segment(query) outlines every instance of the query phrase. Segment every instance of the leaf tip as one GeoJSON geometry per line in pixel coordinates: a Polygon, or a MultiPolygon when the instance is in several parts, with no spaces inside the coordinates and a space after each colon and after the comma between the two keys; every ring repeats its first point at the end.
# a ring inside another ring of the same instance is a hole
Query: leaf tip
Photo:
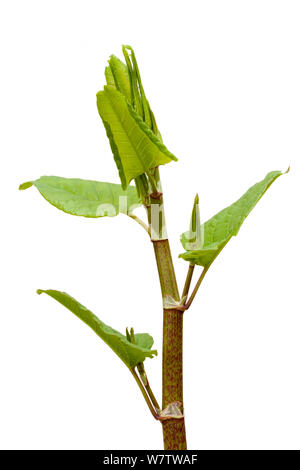
{"type": "Polygon", "coordinates": [[[33,182],[29,181],[30,182],[25,182],[21,184],[20,184],[18,189],[20,190],[24,190],[32,186],[33,184],[33,182]]]}
{"type": "Polygon", "coordinates": [[[100,90],[96,93],[97,103],[103,93],[104,90],[100,90]]]}
{"type": "Polygon", "coordinates": [[[132,47],[129,45],[127,45],[123,44],[122,47],[123,52],[125,48],[125,50],[128,49],[131,51],[132,51],[132,47]]]}
{"type": "Polygon", "coordinates": [[[38,289],[37,289],[36,293],[39,295],[45,292],[44,290],[38,289]]]}
{"type": "Polygon", "coordinates": [[[290,171],[290,164],[287,169],[284,173],[285,174],[289,173],[290,171]]]}

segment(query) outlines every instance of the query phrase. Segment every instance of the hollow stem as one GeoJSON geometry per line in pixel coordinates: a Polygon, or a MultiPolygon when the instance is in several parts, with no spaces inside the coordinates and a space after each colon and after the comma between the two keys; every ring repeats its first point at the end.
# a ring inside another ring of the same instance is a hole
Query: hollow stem
{"type": "MultiPolygon", "coordinates": [[[[165,409],[170,403],[179,402],[182,404],[181,409],[183,415],[183,369],[182,345],[183,333],[183,312],[176,309],[164,309],[163,311],[163,343],[162,378],[162,408],[165,409]]],[[[176,303],[180,300],[177,283],[168,238],[156,239],[152,240],[160,282],[162,296],[163,302],[166,297],[171,297],[176,303]]],[[[182,419],[169,419],[162,422],[164,442],[164,446],[165,450],[184,450],[187,448],[185,428],[185,421],[183,417],[182,419]]],[[[151,205],[156,204],[160,205],[163,221],[164,217],[163,199],[162,194],[158,198],[154,198],[150,195],[151,205]]],[[[149,225],[152,230],[151,223],[151,218],[149,217],[149,225]]],[[[154,232],[158,233],[157,228],[154,232]]]]}

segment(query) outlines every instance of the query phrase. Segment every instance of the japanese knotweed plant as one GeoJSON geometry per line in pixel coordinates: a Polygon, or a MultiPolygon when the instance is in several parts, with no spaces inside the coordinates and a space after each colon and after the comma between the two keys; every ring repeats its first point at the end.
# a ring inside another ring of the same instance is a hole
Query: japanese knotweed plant
{"type": "Polygon", "coordinates": [[[146,358],[152,358],[158,354],[153,348],[153,338],[147,333],[136,334],[133,328],[123,334],[107,325],[67,293],[54,290],[37,290],[38,294],[45,293],[63,305],[94,330],[97,335],[105,342],[126,365],[140,390],[153,417],[162,424],[165,449],[187,449],[183,403],[182,338],[184,312],[190,307],[209,268],[231,238],[236,235],[245,219],[269,187],[282,174],[279,170],[270,172],[259,182],[254,185],[238,200],[201,225],[197,194],[194,201],[189,229],[181,235],[181,242],[185,251],[179,256],[188,263],[186,280],[181,295],[178,288],[166,229],[163,196],[159,166],[178,160],[164,144],[153,113],[145,94],[134,52],[130,46],[122,46],[125,62],[112,55],[105,70],[106,85],[97,95],[97,106],[109,140],[114,159],[118,169],[121,184],[51,176],[43,176],[36,180],[20,184],[21,191],[34,185],[47,201],[62,211],[73,215],[94,218],[124,214],[142,226],[153,245],[161,288],[163,311],[162,386],[162,402],[161,407],[150,386],[144,364],[146,358]],[[203,268],[190,296],[189,292],[194,270],[199,266],[203,268]],[[135,215],[134,210],[142,205],[146,211],[146,223],[135,215]]]}

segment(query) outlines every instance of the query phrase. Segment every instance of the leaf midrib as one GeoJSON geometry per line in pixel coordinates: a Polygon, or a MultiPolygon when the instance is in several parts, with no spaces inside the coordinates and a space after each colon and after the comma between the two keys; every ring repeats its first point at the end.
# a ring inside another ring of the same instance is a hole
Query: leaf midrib
{"type": "MultiPolygon", "coordinates": [[[[64,189],[55,187],[42,183],[36,188],[40,190],[45,189],[51,190],[56,192],[56,191],[72,195],[74,198],[96,203],[97,202],[101,203],[101,200],[97,199],[94,200],[84,196],[76,194],[75,189],[74,191],[70,190],[71,191],[64,189]]],[[[111,184],[108,184],[107,188],[108,187],[115,205],[116,205],[115,201],[115,197],[113,192],[112,189],[111,184]]],[[[125,190],[124,192],[124,196],[129,196],[126,192],[125,190]]],[[[35,185],[35,181],[33,184],[35,185]]]]}
{"type": "MultiPolygon", "coordinates": [[[[107,95],[112,107],[113,108],[118,121],[121,126],[123,130],[123,133],[127,136],[136,155],[136,156],[141,164],[141,165],[144,170],[145,173],[147,170],[143,161],[139,156],[137,152],[136,147],[132,140],[130,132],[128,133],[125,129],[122,122],[119,117],[116,109],[112,101],[111,100],[108,91],[107,95]]],[[[125,103],[129,109],[130,104],[126,101],[125,103]]],[[[134,158],[126,156],[132,160],[134,158]]],[[[136,122],[135,122],[138,127],[140,128],[136,122]]],[[[108,86],[104,87],[108,89],[108,86]]],[[[132,119],[133,119],[130,113],[129,113],[132,119]]],[[[115,141],[115,145],[118,147],[116,143],[115,141]]],[[[121,100],[123,98],[123,94],[122,96],[121,100]]],[[[132,129],[133,133],[134,129],[132,129]]],[[[143,140],[142,138],[141,141],[143,140]]]]}

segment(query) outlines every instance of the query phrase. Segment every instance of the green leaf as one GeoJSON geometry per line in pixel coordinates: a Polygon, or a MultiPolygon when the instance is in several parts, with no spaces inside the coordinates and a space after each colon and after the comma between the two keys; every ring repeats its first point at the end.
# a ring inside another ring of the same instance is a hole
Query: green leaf
{"type": "Polygon", "coordinates": [[[110,86],[105,86],[103,91],[100,91],[97,95],[97,103],[98,109],[106,130],[118,169],[123,188],[127,187],[131,180],[157,166],[165,164],[177,159],[173,154],[169,152],[159,139],[143,121],[133,108],[119,91],[110,86]]]}
{"type": "Polygon", "coordinates": [[[142,83],[140,74],[135,54],[131,46],[127,45],[122,47],[123,53],[125,57],[130,75],[131,70],[132,71],[131,82],[135,83],[135,87],[139,95],[139,101],[141,110],[140,114],[146,124],[150,129],[152,126],[151,115],[150,111],[150,107],[146,97],[142,83]],[[130,52],[130,58],[127,51],[127,50],[131,51],[130,52]],[[130,68],[128,64],[131,59],[130,68]]]}
{"type": "Polygon", "coordinates": [[[138,78],[136,69],[133,64],[130,55],[128,54],[127,47],[123,45],[122,48],[123,53],[127,66],[130,81],[131,93],[131,104],[132,106],[139,115],[143,118],[143,106],[142,102],[141,95],[138,83],[138,78]]]}
{"type": "Polygon", "coordinates": [[[112,55],[109,60],[109,67],[111,74],[107,70],[106,73],[107,85],[114,85],[118,91],[122,93],[129,102],[131,102],[131,88],[128,70],[127,65],[122,62],[118,57],[112,55]]]}
{"type": "Polygon", "coordinates": [[[274,171],[267,174],[263,180],[253,186],[238,200],[230,206],[221,211],[204,224],[204,238],[203,247],[198,250],[190,250],[186,234],[182,234],[181,239],[182,245],[187,251],[179,256],[188,262],[206,267],[211,264],[231,238],[237,234],[243,222],[262,196],[274,181],[283,173],[279,171],[274,171]]]}
{"type": "Polygon", "coordinates": [[[145,94],[135,54],[131,46],[124,46],[123,44],[122,48],[125,59],[126,60],[127,68],[131,90],[131,104],[136,111],[142,118],[147,125],[159,139],[162,143],[162,138],[157,126],[155,118],[145,94]],[[130,54],[127,52],[130,51],[130,54]]]}
{"type": "Polygon", "coordinates": [[[64,212],[74,215],[94,218],[106,216],[114,216],[121,212],[129,215],[137,206],[141,205],[135,187],[129,186],[126,191],[118,184],[78,179],[74,179],[52,176],[43,176],[34,181],[24,183],[20,185],[19,189],[24,190],[34,185],[48,202],[64,212]]]}
{"type": "Polygon", "coordinates": [[[154,342],[152,336],[146,333],[137,333],[139,334],[134,334],[135,342],[135,344],[143,348],[150,349],[152,348],[154,342]]]}
{"type": "Polygon", "coordinates": [[[54,290],[38,290],[37,294],[45,293],[60,303],[67,308],[91,328],[117,355],[129,368],[133,368],[139,363],[143,362],[147,357],[151,358],[158,353],[156,350],[151,350],[153,343],[153,338],[147,334],[139,334],[134,336],[137,337],[137,344],[133,344],[127,340],[126,336],[108,326],[103,322],[89,310],[78,302],[72,297],[66,293],[54,290]]]}
{"type": "Polygon", "coordinates": [[[198,193],[195,198],[191,217],[190,226],[189,230],[181,235],[182,244],[184,245],[185,249],[191,250],[198,250],[202,248],[203,244],[203,227],[200,222],[199,198],[198,193]]]}
{"type": "Polygon", "coordinates": [[[107,66],[105,69],[105,76],[107,85],[109,85],[115,87],[116,87],[115,80],[114,82],[114,77],[110,66],[107,66]]]}

